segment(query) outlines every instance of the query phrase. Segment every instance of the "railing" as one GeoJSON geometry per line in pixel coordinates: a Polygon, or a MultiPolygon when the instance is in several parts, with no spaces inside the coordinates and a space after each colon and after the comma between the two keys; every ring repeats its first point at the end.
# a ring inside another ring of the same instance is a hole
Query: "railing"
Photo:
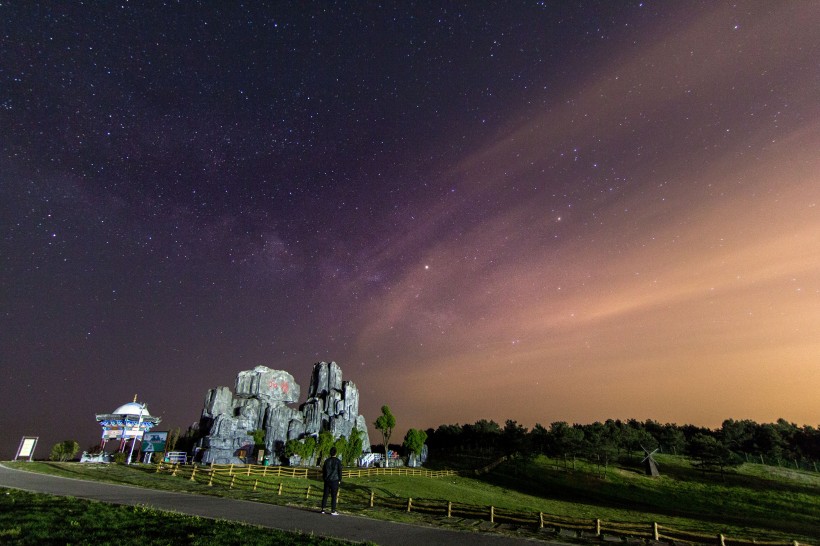
{"type": "MultiPolygon", "coordinates": [[[[508,523],[550,529],[557,533],[564,531],[574,532],[578,537],[595,537],[602,540],[605,536],[721,546],[810,546],[796,541],[765,541],[728,537],[723,534],[711,535],[676,529],[653,522],[647,523],[613,522],[596,519],[575,518],[536,512],[525,512],[490,506],[480,506],[435,499],[418,499],[376,495],[375,491],[359,488],[350,491],[340,490],[336,503],[365,508],[381,507],[409,512],[483,520],[493,523],[508,523]]],[[[324,487],[309,483],[304,486],[298,486],[280,481],[276,483],[275,478],[304,478],[321,479],[319,470],[314,468],[247,465],[213,465],[207,466],[168,464],[157,464],[157,472],[163,472],[210,486],[247,490],[257,493],[266,493],[299,502],[310,502],[311,498],[321,499],[324,487]]],[[[343,478],[351,478],[378,475],[399,475],[433,477],[452,476],[459,473],[452,471],[427,471],[403,468],[344,469],[343,478]]]]}
{"type": "Polygon", "coordinates": [[[412,468],[401,467],[397,468],[374,468],[353,469],[347,469],[343,471],[343,478],[354,478],[367,477],[381,475],[390,475],[417,476],[435,478],[453,476],[459,474],[455,471],[450,470],[434,471],[412,468]]]}
{"type": "MultiPolygon", "coordinates": [[[[318,479],[321,475],[321,469],[310,467],[293,467],[231,464],[227,465],[213,465],[197,466],[200,472],[204,471],[215,474],[237,475],[271,477],[310,478],[318,479]]],[[[344,469],[342,478],[360,478],[381,475],[417,476],[434,478],[456,476],[458,472],[451,470],[433,471],[421,469],[401,467],[397,468],[370,468],[344,469]]],[[[179,465],[169,464],[169,462],[161,462],[157,468],[157,473],[169,467],[176,467],[178,472],[179,465]]]]}

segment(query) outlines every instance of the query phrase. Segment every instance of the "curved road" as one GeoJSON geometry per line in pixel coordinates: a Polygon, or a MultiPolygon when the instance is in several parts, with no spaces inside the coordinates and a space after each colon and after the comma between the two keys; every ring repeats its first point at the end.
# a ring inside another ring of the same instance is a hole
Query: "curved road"
{"type": "Polygon", "coordinates": [[[8,468],[0,463],[0,486],[61,496],[70,496],[115,504],[149,506],[157,509],[216,519],[235,521],[288,531],[299,532],[356,541],[368,541],[387,546],[450,545],[483,546],[554,544],[545,541],[505,536],[491,533],[460,531],[390,522],[343,514],[335,517],[304,509],[178,492],[172,492],[53,476],[8,468]]]}

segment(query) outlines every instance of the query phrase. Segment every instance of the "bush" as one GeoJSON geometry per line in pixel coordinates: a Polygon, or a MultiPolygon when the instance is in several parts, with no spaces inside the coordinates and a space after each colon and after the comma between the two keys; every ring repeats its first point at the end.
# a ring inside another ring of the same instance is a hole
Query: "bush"
{"type": "Polygon", "coordinates": [[[50,460],[63,462],[74,458],[80,448],[79,443],[73,440],[66,440],[54,445],[52,448],[50,456],[50,460]]]}
{"type": "Polygon", "coordinates": [[[125,464],[127,457],[127,455],[123,452],[118,452],[114,454],[112,459],[114,463],[119,464],[125,464]]]}

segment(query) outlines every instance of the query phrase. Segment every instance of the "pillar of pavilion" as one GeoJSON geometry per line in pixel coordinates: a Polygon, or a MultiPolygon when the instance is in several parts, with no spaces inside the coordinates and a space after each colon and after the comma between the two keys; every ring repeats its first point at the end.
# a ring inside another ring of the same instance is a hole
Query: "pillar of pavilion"
{"type": "Polygon", "coordinates": [[[160,422],[162,418],[151,416],[145,403],[138,403],[136,394],[134,400],[119,407],[111,413],[97,414],[96,419],[102,427],[101,448],[104,452],[108,440],[119,440],[117,451],[124,452],[129,441],[134,442],[141,440],[144,434],[160,422]]]}

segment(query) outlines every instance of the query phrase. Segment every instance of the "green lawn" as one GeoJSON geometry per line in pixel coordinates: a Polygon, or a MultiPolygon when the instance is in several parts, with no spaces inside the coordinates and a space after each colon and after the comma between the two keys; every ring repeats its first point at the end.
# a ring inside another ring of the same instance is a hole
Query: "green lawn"
{"type": "Polygon", "coordinates": [[[739,538],[817,543],[820,526],[820,475],[747,464],[725,475],[708,473],[704,475],[691,467],[685,457],[659,456],[658,460],[663,475],[657,479],[646,476],[638,469],[609,467],[604,478],[603,470],[579,461],[574,471],[563,468],[563,462],[540,457],[532,461],[512,461],[501,465],[492,472],[479,478],[454,477],[437,479],[384,476],[348,480],[347,488],[373,489],[379,494],[418,499],[438,499],[462,503],[578,518],[600,519],[613,522],[658,523],[679,529],[716,535],[720,533],[739,538]]]}
{"type": "MultiPolygon", "coordinates": [[[[662,477],[654,478],[645,476],[638,465],[610,466],[607,470],[579,461],[574,465],[543,457],[531,461],[511,460],[480,477],[436,477],[378,476],[346,479],[342,487],[340,509],[379,518],[442,524],[442,516],[427,516],[388,508],[377,500],[375,509],[369,508],[367,502],[372,491],[378,499],[393,499],[404,502],[411,496],[416,503],[428,500],[448,501],[485,508],[490,506],[535,515],[539,512],[558,516],[649,524],[653,522],[684,531],[697,532],[715,536],[719,533],[735,538],[820,544],[820,474],[747,463],[722,475],[717,473],[704,473],[692,467],[687,458],[657,455],[662,477]]],[[[283,504],[317,505],[321,486],[318,481],[292,478],[265,478],[265,486],[254,492],[241,487],[209,486],[202,482],[192,482],[187,477],[156,473],[154,466],[84,465],[73,463],[36,463],[14,463],[33,470],[83,478],[283,504]],[[309,500],[301,493],[279,496],[272,492],[280,482],[288,489],[304,491],[309,483],[314,490],[309,500]]]]}
{"type": "Polygon", "coordinates": [[[154,544],[226,545],[273,544],[287,546],[343,546],[350,542],[279,531],[255,526],[158,511],[150,508],[112,505],[72,498],[37,494],[11,489],[0,489],[0,544],[32,545],[53,544],[133,545],[154,544]]]}

